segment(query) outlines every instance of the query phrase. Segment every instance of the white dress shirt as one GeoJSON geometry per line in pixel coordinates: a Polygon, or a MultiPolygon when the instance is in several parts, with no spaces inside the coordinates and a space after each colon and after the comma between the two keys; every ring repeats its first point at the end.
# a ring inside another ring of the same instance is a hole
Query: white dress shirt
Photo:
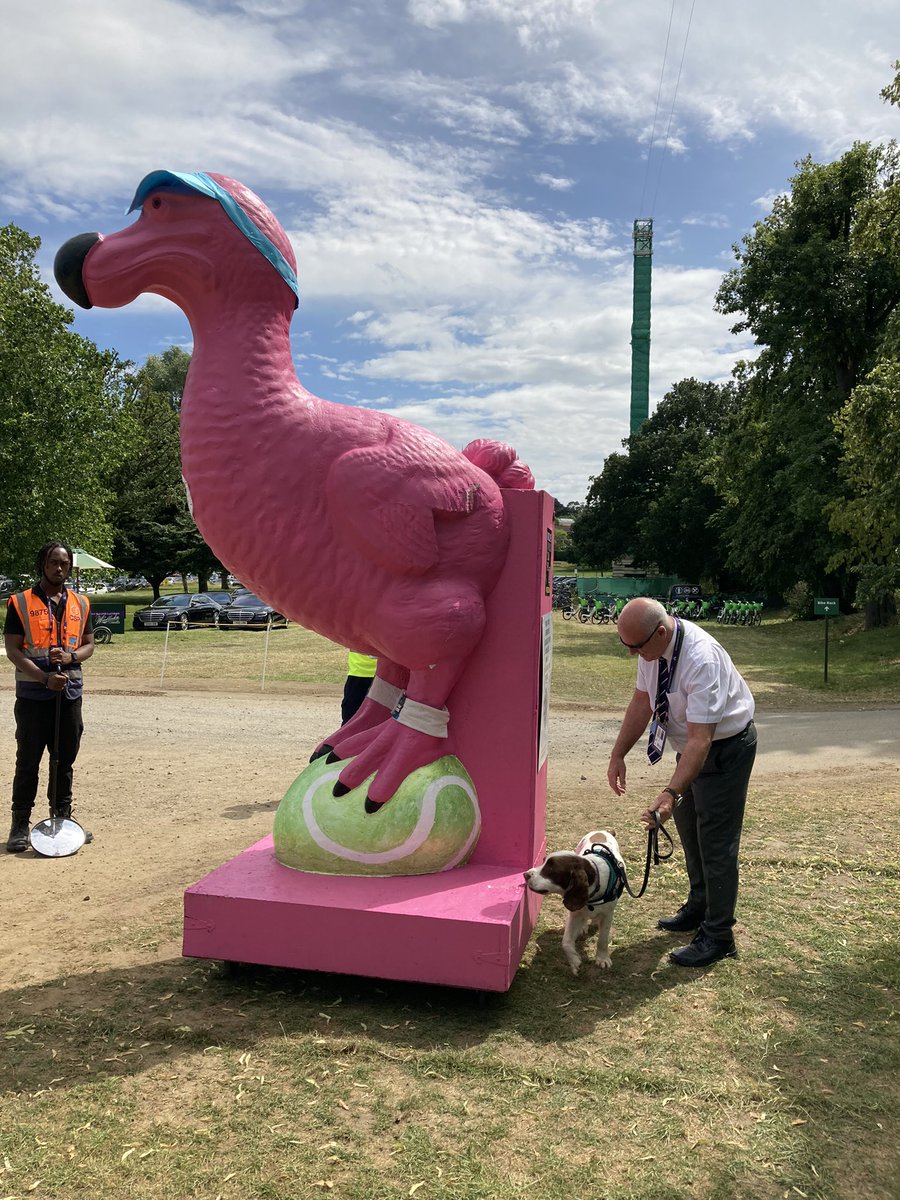
{"type": "MultiPolygon", "coordinates": [[[[670,682],[667,737],[677,751],[683,752],[687,742],[687,723],[716,725],[713,741],[719,741],[742,731],[754,717],[755,702],[746,682],[738,672],[726,651],[710,634],[693,622],[680,620],[684,633],[674,677],[670,682]]],[[[658,675],[658,660],[651,662],[639,659],[636,688],[649,694],[651,708],[655,706],[658,675]]],[[[672,634],[664,654],[670,670],[676,635],[672,634]]]]}

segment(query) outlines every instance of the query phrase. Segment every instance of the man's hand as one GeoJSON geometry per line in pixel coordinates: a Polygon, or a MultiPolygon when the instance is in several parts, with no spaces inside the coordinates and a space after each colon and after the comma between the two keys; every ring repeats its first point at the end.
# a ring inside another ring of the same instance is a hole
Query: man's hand
{"type": "Polygon", "coordinates": [[[673,810],[674,801],[672,796],[667,792],[661,792],[647,810],[642,814],[640,819],[647,829],[653,829],[656,825],[656,815],[661,825],[671,818],[673,810]]]}
{"type": "Polygon", "coordinates": [[[613,754],[610,759],[607,776],[610,788],[618,795],[623,795],[626,791],[626,766],[624,756],[613,754]]]}
{"type": "Polygon", "coordinates": [[[67,664],[71,653],[59,646],[53,646],[50,651],[50,661],[52,666],[67,664]]]}
{"type": "Polygon", "coordinates": [[[55,692],[60,692],[65,689],[67,681],[66,676],[60,672],[52,672],[48,674],[47,685],[48,689],[55,692]]]}

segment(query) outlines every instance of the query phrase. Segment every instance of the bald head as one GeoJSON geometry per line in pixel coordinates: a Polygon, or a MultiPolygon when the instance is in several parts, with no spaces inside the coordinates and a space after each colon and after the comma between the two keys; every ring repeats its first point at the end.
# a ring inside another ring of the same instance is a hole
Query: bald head
{"type": "Polygon", "coordinates": [[[650,635],[660,624],[667,624],[667,614],[665,608],[659,601],[646,597],[638,597],[629,601],[622,610],[619,621],[620,629],[623,621],[630,634],[635,634],[633,639],[630,635],[628,640],[637,640],[641,637],[650,635]]]}

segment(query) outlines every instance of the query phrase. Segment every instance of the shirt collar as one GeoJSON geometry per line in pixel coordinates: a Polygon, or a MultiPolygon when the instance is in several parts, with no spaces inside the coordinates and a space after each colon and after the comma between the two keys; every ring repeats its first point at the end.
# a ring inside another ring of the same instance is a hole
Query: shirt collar
{"type": "Polygon", "coordinates": [[[670,666],[674,647],[675,639],[677,635],[677,625],[675,625],[669,640],[668,641],[662,657],[666,659],[667,662],[670,666]]]}
{"type": "MultiPolygon", "coordinates": [[[[43,588],[42,584],[39,582],[35,584],[32,590],[44,603],[48,604],[52,603],[43,588]]],[[[64,584],[59,597],[53,603],[57,606],[61,600],[67,599],[68,588],[64,584]]]]}

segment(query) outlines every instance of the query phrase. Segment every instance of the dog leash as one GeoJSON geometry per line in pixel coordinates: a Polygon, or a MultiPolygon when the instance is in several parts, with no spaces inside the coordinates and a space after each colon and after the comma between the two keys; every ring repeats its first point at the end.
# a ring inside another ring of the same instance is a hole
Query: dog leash
{"type": "Polygon", "coordinates": [[[655,826],[648,830],[648,836],[647,849],[643,880],[640,889],[636,892],[632,890],[623,863],[622,872],[624,886],[631,897],[637,899],[643,895],[647,887],[650,873],[651,857],[654,865],[658,865],[672,856],[674,849],[674,841],[660,820],[658,813],[654,812],[655,826]],[[663,855],[660,854],[658,841],[660,831],[669,843],[669,852],[663,855]]]}

